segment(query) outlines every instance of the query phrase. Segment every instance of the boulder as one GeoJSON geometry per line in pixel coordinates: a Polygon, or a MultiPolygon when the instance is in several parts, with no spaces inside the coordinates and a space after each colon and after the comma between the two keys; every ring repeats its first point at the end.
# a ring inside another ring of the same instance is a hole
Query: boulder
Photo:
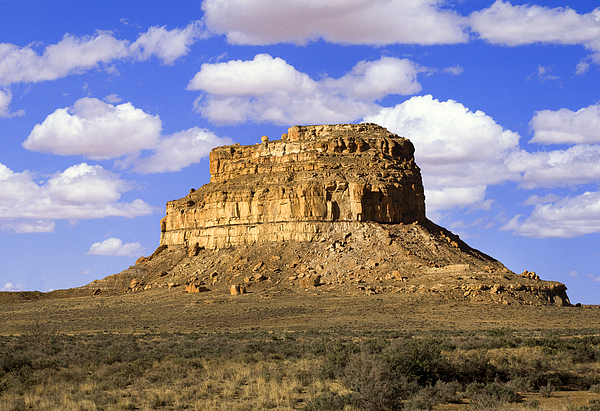
{"type": "Polygon", "coordinates": [[[210,291],[209,289],[201,285],[195,284],[188,284],[185,288],[185,290],[184,291],[188,293],[195,293],[206,292],[210,291]]]}
{"type": "Polygon", "coordinates": [[[319,275],[308,275],[300,279],[299,284],[300,287],[303,288],[318,287],[321,283],[321,276],[319,275]]]}
{"type": "Polygon", "coordinates": [[[247,291],[245,286],[240,284],[235,284],[230,287],[230,294],[233,295],[237,295],[246,294],[247,291]]]}

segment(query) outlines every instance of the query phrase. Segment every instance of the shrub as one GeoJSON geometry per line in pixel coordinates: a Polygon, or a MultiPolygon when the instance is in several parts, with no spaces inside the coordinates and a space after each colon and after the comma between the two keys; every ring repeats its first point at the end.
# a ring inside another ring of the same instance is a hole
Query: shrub
{"type": "Polygon", "coordinates": [[[321,368],[321,377],[330,379],[339,378],[344,374],[344,370],[349,361],[350,355],[361,350],[359,348],[356,344],[345,344],[339,341],[336,341],[330,345],[326,352],[325,359],[321,368]]]}
{"type": "Polygon", "coordinates": [[[397,409],[402,399],[406,396],[405,389],[406,378],[392,379],[388,370],[388,366],[379,356],[363,351],[362,353],[352,355],[345,370],[343,380],[346,386],[355,392],[354,401],[361,409],[368,410],[374,410],[397,409]]]}
{"type": "Polygon", "coordinates": [[[498,408],[503,405],[510,402],[515,402],[521,399],[520,395],[513,389],[511,387],[494,382],[486,384],[478,383],[474,383],[467,385],[466,394],[470,401],[471,406],[476,409],[498,408]]]}
{"type": "Polygon", "coordinates": [[[347,406],[353,403],[351,394],[345,395],[333,394],[330,390],[318,396],[316,399],[311,401],[300,410],[305,411],[336,411],[343,410],[347,406]]]}
{"type": "Polygon", "coordinates": [[[449,362],[441,355],[442,349],[441,343],[437,340],[427,339],[417,339],[397,342],[383,353],[389,365],[391,377],[396,378],[402,376],[406,377],[409,381],[414,381],[420,386],[424,386],[433,384],[440,379],[448,379],[450,372],[449,362]]]}
{"type": "Polygon", "coordinates": [[[553,386],[549,381],[546,386],[543,386],[539,388],[539,392],[541,396],[548,398],[551,397],[551,396],[555,389],[554,388],[553,386]]]}

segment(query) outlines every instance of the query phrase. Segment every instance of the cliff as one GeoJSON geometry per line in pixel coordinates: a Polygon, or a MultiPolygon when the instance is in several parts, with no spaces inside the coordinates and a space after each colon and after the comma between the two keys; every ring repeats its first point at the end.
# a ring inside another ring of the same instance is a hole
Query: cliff
{"type": "Polygon", "coordinates": [[[423,188],[419,169],[414,161],[414,147],[409,140],[390,133],[376,124],[349,124],[343,125],[291,127],[281,140],[270,141],[264,136],[262,143],[252,146],[233,145],[214,149],[210,155],[211,182],[181,199],[168,202],[166,216],[161,223],[161,245],[177,245],[213,249],[275,241],[317,241],[333,222],[349,229],[359,222],[373,222],[391,224],[423,223],[426,219],[423,188]]]}

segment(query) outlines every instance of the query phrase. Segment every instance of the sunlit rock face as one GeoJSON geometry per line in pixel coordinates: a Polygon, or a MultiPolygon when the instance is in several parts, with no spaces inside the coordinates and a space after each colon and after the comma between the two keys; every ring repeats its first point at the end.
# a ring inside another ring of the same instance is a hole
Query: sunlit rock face
{"type": "Polygon", "coordinates": [[[215,148],[210,155],[211,182],[181,199],[167,202],[167,215],[161,222],[161,245],[184,245],[191,249],[200,248],[212,249],[274,241],[316,241],[338,231],[347,231],[369,222],[397,224],[422,223],[426,221],[423,188],[420,171],[414,161],[414,147],[410,141],[398,136],[375,124],[345,124],[341,125],[293,126],[278,140],[271,141],[263,136],[259,144],[248,146],[234,145],[215,148]]]}

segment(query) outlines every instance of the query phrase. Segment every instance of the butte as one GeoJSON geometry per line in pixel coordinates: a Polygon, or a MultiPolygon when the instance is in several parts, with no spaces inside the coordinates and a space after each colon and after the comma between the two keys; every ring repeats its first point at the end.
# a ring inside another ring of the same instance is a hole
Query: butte
{"type": "Polygon", "coordinates": [[[140,292],[157,288],[226,296],[246,291],[271,298],[310,290],[321,293],[368,295],[383,293],[406,293],[422,298],[521,305],[570,305],[564,283],[541,280],[533,271],[515,274],[494,258],[470,247],[456,235],[428,220],[425,213],[425,199],[420,170],[414,161],[414,147],[411,142],[375,124],[345,124],[339,125],[293,126],[279,140],[271,141],[263,136],[260,143],[248,146],[234,145],[215,148],[210,154],[210,182],[178,200],[168,201],[160,229],[160,245],[151,256],[138,259],[135,265],[122,272],[91,283],[82,288],[98,293],[140,292]]]}

